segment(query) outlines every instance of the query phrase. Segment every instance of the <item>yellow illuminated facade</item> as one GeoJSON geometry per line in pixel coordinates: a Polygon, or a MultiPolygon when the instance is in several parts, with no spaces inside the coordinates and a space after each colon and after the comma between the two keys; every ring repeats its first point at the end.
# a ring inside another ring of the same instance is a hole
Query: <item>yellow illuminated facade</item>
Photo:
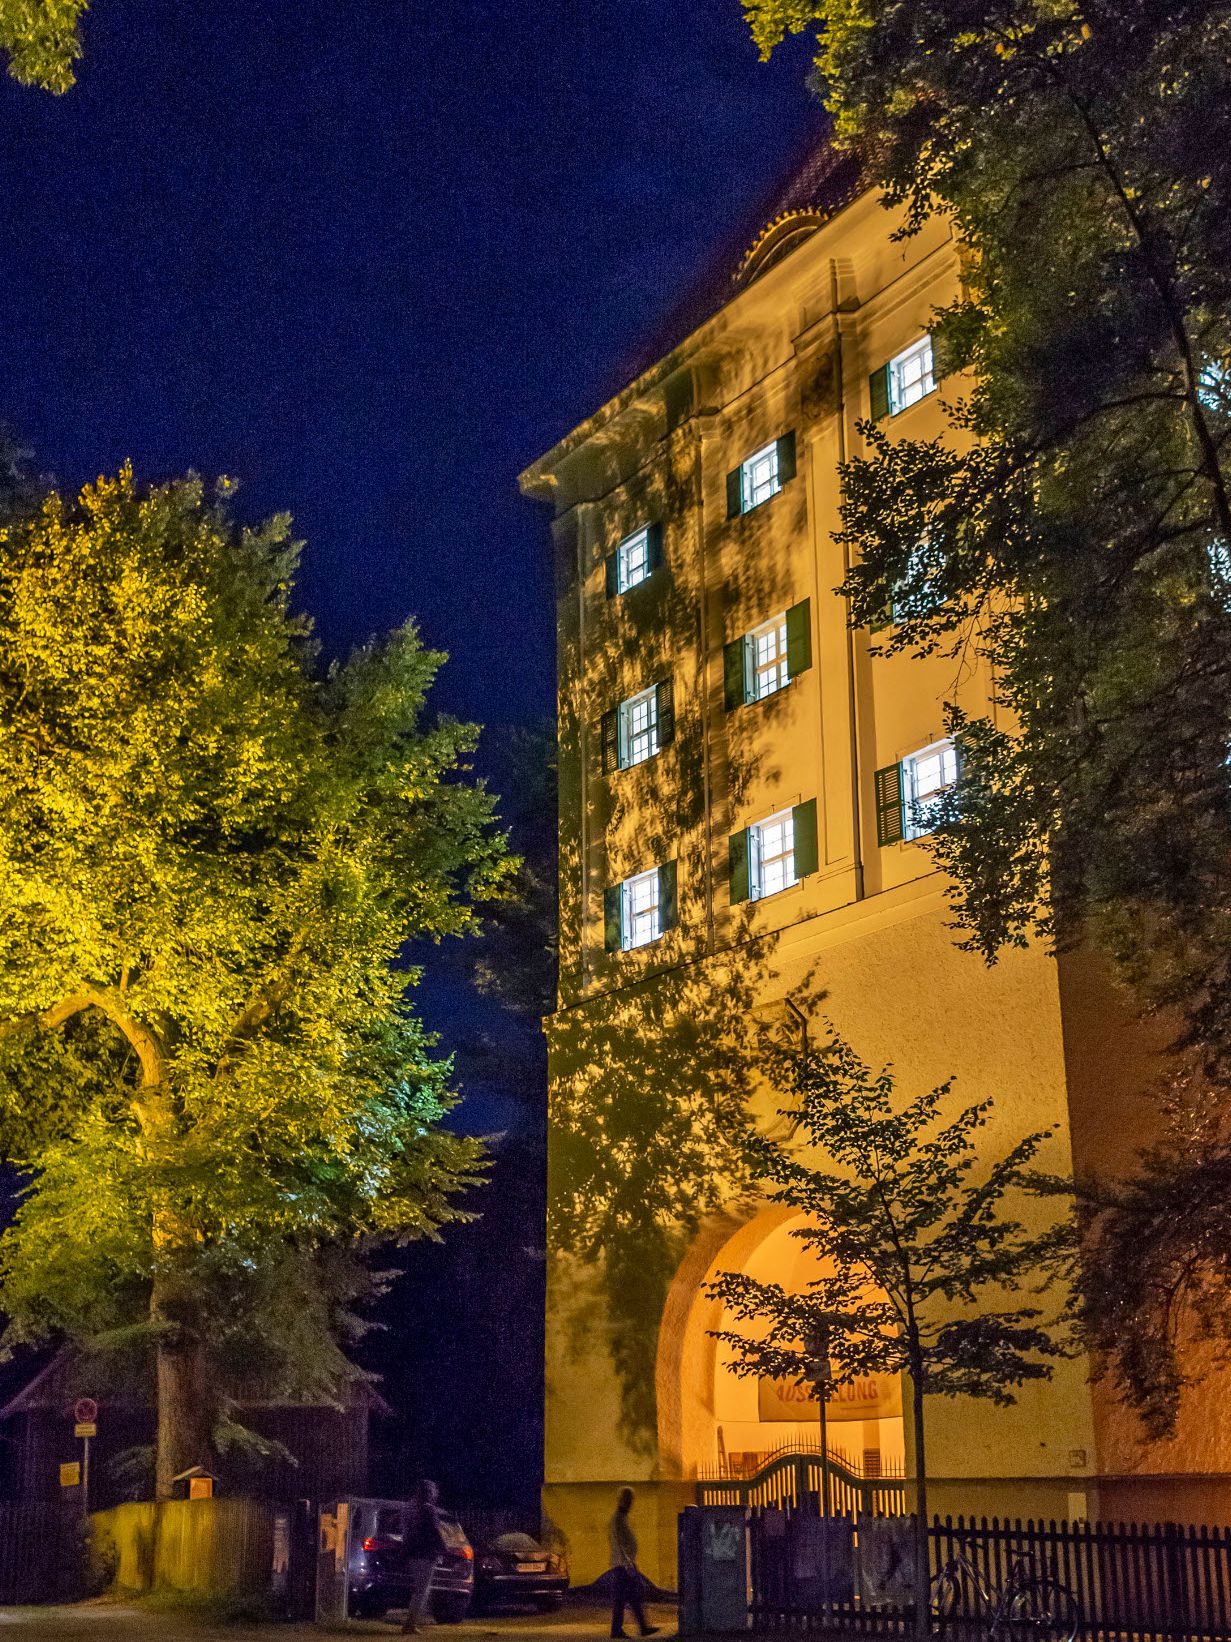
{"type": "MultiPolygon", "coordinates": [[[[979,658],[876,656],[874,636],[847,630],[839,524],[839,463],[865,448],[857,424],[872,415],[893,435],[950,436],[927,340],[930,313],[958,293],[959,251],[943,221],[900,243],[879,196],[840,187],[841,172],[821,164],[755,244],[718,310],[522,475],[524,493],[552,504],[558,599],[561,818],[560,998],[549,1032],[553,1082],[617,1075],[624,1041],[637,1078],[687,1084],[688,1060],[637,1063],[630,1039],[601,1029],[618,1009],[634,1024],[666,990],[709,981],[741,1018],[787,1019],[793,1000],[814,999],[867,1061],[895,1063],[904,1091],[955,1079],[955,1102],[995,1097],[991,1148],[1033,1129],[1054,1128],[1047,1165],[1121,1167],[1145,1133],[1144,1057],[1131,1061],[1117,1000],[1092,964],[1010,951],[993,968],[956,947],[941,880],[913,830],[931,792],[951,777],[942,704],[996,717],[993,682],[979,658]]],[[[645,1571],[665,1584],[673,1581],[677,1513],[703,1475],[743,1473],[779,1446],[815,1440],[815,1409],[728,1373],[710,1332],[724,1321],[704,1284],[719,1269],[742,1269],[801,1287],[809,1278],[784,1210],[731,1201],[714,1210],[679,1258],[655,1316],[644,1316],[645,1419],[629,1421],[627,1376],[599,1267],[553,1248],[549,1270],[545,1510],[569,1537],[576,1580],[592,1579],[608,1564],[604,1527],[618,1485],[636,1487],[645,1571]]],[[[1077,1359],[1006,1408],[943,1399],[928,1414],[935,1509],[991,1514],[1231,1520],[1231,1399],[1212,1381],[1188,1399],[1179,1437],[1151,1448],[1077,1359]]],[[[910,1472],[897,1387],[866,1385],[837,1416],[830,1437],[858,1469],[910,1472]]]]}

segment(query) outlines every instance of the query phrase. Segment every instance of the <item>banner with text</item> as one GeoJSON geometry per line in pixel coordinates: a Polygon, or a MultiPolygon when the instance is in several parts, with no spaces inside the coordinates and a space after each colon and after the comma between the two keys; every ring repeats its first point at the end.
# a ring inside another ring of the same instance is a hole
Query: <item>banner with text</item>
{"type": "MultiPolygon", "coordinates": [[[[826,1410],[829,1421],[871,1420],[901,1416],[902,1411],[901,1377],[886,1375],[864,1376],[835,1388],[827,1398],[826,1410]]],[[[819,1417],[818,1397],[813,1385],[788,1378],[761,1378],[758,1383],[759,1419],[768,1422],[801,1422],[819,1417]]]]}

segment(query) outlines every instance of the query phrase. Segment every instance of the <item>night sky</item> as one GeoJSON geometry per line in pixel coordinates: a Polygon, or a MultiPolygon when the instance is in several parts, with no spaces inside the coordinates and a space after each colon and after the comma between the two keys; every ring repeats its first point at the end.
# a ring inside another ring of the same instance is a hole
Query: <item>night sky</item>
{"type": "MultiPolygon", "coordinates": [[[[161,478],[190,468],[237,478],[245,517],[288,509],[307,544],[299,591],[331,653],[416,614],[426,641],[451,653],[435,700],[484,723],[535,720],[553,709],[554,637],[547,518],[517,494],[517,472],[622,385],[685,292],[727,254],[819,117],[804,87],[810,49],[802,38],[761,66],[735,0],[514,0],[332,0],[93,0],[77,87],[60,98],[0,81],[0,418],[60,483],[71,488],[131,457],[140,478],[161,478]]],[[[483,1222],[406,1258],[417,1306],[396,1290],[372,1362],[405,1421],[387,1436],[383,1486],[400,1488],[423,1467],[486,1501],[532,1497],[541,1407],[541,1265],[524,1252],[541,1240],[541,1038],[522,1055],[496,1055],[508,1088],[462,1043],[469,1126],[515,1130],[483,1222]],[[477,1340],[495,1331],[505,1344],[502,1374],[493,1381],[477,1340]],[[459,1431],[434,1419],[440,1387],[468,1413],[459,1431]]],[[[450,1039],[493,1029],[448,962],[421,999],[425,1016],[450,1039]]]]}
{"type": "Polygon", "coordinates": [[[624,366],[770,186],[816,112],[804,88],[807,41],[760,65],[736,1],[452,0],[93,0],[78,85],[63,97],[0,84],[0,412],[48,470],[71,487],[129,457],[147,478],[192,468],[237,477],[247,513],[290,509],[307,544],[301,590],[330,649],[343,648],[415,612],[429,641],[452,653],[439,699],[484,722],[550,710],[554,662],[546,521],[516,494],[516,472],[620,385],[624,366]]]}

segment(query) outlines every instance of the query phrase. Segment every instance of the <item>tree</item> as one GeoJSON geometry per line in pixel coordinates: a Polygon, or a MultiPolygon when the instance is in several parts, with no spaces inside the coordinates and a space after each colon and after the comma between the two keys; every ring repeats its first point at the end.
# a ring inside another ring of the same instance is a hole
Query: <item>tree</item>
{"type": "Polygon", "coordinates": [[[74,65],[82,54],[77,26],[90,0],[0,0],[0,49],[9,56],[9,73],[18,81],[58,93],[69,89],[75,81],[74,65]]]}
{"type": "Polygon", "coordinates": [[[356,1289],[353,1268],[338,1277],[337,1255],[436,1232],[456,1212],[449,1195],[475,1177],[480,1148],[439,1126],[452,1103],[448,1072],[408,1000],[419,973],[402,962],[408,940],[463,934],[474,926],[473,901],[498,894],[510,869],[488,794],[462,778],[475,729],[427,714],[426,695],[442,656],[422,648],[412,624],[322,672],[307,623],[289,603],[297,556],[285,517],[246,531],[195,477],[143,489],[127,469],[86,489],[75,506],[56,495],[0,528],[0,862],[0,1140],[27,1180],[16,1222],[0,1238],[0,1275],[10,1340],[67,1337],[151,1347],[157,1368],[159,1495],[176,1472],[202,1459],[229,1420],[221,1362],[239,1343],[283,1377],[329,1382],[348,1371],[335,1337],[356,1289]]]}
{"type": "Polygon", "coordinates": [[[1030,1133],[989,1164],[975,1145],[993,1107],[987,1098],[948,1117],[951,1083],[899,1104],[891,1068],[875,1073],[836,1035],[824,1053],[779,1058],[788,1078],[789,1103],[780,1114],[798,1127],[790,1149],[758,1132],[748,1135],[749,1162],[769,1201],[800,1210],[809,1220],[792,1234],[816,1254],[823,1272],[802,1295],[738,1272],[723,1272],[710,1287],[738,1321],[757,1321],[765,1331],[753,1337],[730,1329],[716,1335],[734,1349],[734,1373],[813,1382],[818,1376],[814,1342],[826,1342],[837,1386],[868,1374],[909,1375],[915,1466],[915,1607],[917,1632],[925,1635],[929,1624],[928,1529],[925,1397],[966,1395],[1011,1404],[1013,1387],[1047,1377],[1068,1347],[1039,1305],[1018,1303],[1021,1293],[1042,1294],[1067,1261],[1073,1238],[1068,1217],[1034,1230],[1005,1212],[1006,1198],[1066,1191],[1064,1181],[1031,1170],[1047,1133],[1030,1133]]]}
{"type": "Polygon", "coordinates": [[[950,217],[965,249],[965,290],[933,326],[964,450],[866,430],[870,451],[845,472],[844,538],[856,563],[846,583],[854,624],[871,625],[892,595],[902,617],[883,649],[980,648],[995,668],[1002,711],[995,722],[949,715],[962,757],[960,779],[939,808],[935,845],[967,943],[989,957],[1037,932],[1064,947],[1097,946],[1146,1011],[1175,1024],[1166,1100],[1176,1122],[1141,1173],[1168,1197],[1192,1199],[1182,1225],[1149,1216],[1177,1259],[1141,1260],[1141,1217],[1112,1214],[1096,1231],[1087,1298],[1092,1337],[1134,1395],[1168,1425],[1180,1381],[1172,1331],[1211,1280],[1222,1288],[1231,1247],[1219,1206],[1194,1175],[1196,1134],[1231,1168],[1226,1091],[1231,1080],[1231,795],[1231,470],[1231,6],[1210,0],[985,4],[746,0],[754,32],[765,51],[787,30],[821,25],[818,68],[841,140],[857,144],[912,228],[937,211],[950,217]],[[1130,1353],[1121,1307],[1129,1290],[1155,1353],[1130,1353]]]}

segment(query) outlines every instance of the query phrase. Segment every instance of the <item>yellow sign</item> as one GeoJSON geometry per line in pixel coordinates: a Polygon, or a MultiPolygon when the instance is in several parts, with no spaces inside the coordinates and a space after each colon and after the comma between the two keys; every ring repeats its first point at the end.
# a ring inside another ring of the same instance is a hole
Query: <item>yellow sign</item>
{"type": "MultiPolygon", "coordinates": [[[[826,1411],[829,1421],[869,1420],[901,1416],[902,1410],[901,1382],[898,1376],[872,1374],[834,1388],[827,1399],[826,1411]]],[[[819,1418],[819,1402],[814,1386],[789,1378],[763,1379],[758,1382],[759,1417],[762,1421],[800,1423],[819,1418]]]]}
{"type": "Polygon", "coordinates": [[[189,1478],[189,1499],[206,1498],[211,1498],[213,1494],[213,1478],[209,1476],[198,1476],[189,1478]]]}
{"type": "Polygon", "coordinates": [[[93,1422],[79,1422],[74,1427],[74,1436],[79,1439],[84,1438],[94,1438],[97,1434],[97,1425],[93,1422]]]}
{"type": "Polygon", "coordinates": [[[81,1486],[81,1466],[79,1462],[60,1463],[59,1470],[60,1486],[65,1488],[81,1486]]]}

